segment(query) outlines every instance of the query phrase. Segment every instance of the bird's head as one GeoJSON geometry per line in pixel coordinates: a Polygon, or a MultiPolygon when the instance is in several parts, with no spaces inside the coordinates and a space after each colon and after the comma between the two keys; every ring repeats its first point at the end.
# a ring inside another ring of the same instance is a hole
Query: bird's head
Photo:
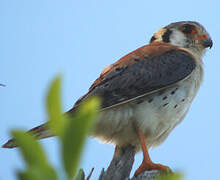
{"type": "Polygon", "coordinates": [[[189,50],[193,53],[200,57],[204,55],[206,48],[211,48],[213,44],[213,43],[210,36],[203,26],[197,22],[191,21],[180,21],[182,22],[178,22],[172,23],[162,28],[155,33],[152,37],[150,41],[150,43],[156,42],[160,42],[167,43],[183,48],[185,48],[189,50]]]}

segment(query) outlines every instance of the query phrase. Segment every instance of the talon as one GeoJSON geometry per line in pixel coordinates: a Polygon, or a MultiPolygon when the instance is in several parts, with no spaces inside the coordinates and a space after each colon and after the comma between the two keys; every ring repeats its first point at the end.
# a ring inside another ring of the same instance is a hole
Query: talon
{"type": "Polygon", "coordinates": [[[162,164],[157,164],[150,162],[144,162],[144,160],[138,169],[137,169],[135,173],[135,177],[144,172],[145,171],[158,170],[165,173],[172,173],[172,171],[168,166],[160,165],[162,164]]]}

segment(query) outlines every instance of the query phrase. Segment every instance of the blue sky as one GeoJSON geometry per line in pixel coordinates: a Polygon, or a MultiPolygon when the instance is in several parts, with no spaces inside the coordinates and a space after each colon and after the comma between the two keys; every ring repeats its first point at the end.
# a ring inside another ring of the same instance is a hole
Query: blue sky
{"type": "MultiPolygon", "coordinates": [[[[185,119],[171,134],[164,144],[150,152],[153,161],[168,165],[175,171],[182,171],[185,175],[185,179],[190,180],[201,179],[209,179],[216,180],[220,178],[219,164],[220,160],[219,152],[220,146],[219,136],[220,118],[220,86],[219,79],[220,36],[219,11],[220,1],[216,0],[202,1],[194,0],[177,1],[171,0],[164,1],[130,0],[113,0],[109,1],[97,0],[72,1],[44,0],[33,1],[28,0],[0,0],[0,21],[1,25],[0,32],[0,82],[8,86],[0,88],[0,110],[1,114],[0,143],[4,143],[9,137],[9,131],[13,128],[28,129],[40,124],[46,120],[45,107],[45,94],[51,80],[60,72],[63,76],[62,93],[64,110],[68,110],[80,96],[84,94],[105,66],[114,62],[127,53],[147,43],[154,32],[169,23],[182,20],[192,20],[197,21],[204,25],[212,37],[214,44],[213,48],[209,50],[204,58],[205,77],[204,82],[185,119]]],[[[114,149],[113,145],[99,143],[96,139],[88,138],[81,166],[87,173],[94,167],[93,180],[97,179],[102,167],[106,168],[110,162],[114,149]]],[[[16,169],[22,169],[24,165],[17,149],[10,150],[0,149],[0,179],[14,180],[16,169]]],[[[60,169],[58,143],[55,137],[41,141],[45,148],[50,160],[56,168],[60,169]]],[[[132,174],[141,162],[143,154],[137,154],[132,174]]]]}

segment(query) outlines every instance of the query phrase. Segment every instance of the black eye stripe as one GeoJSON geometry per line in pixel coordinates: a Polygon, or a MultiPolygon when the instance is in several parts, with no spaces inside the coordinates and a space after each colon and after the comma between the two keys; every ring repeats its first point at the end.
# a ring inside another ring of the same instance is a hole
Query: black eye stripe
{"type": "Polygon", "coordinates": [[[166,28],[166,32],[163,34],[162,38],[163,42],[169,43],[170,41],[170,36],[172,32],[171,30],[167,29],[166,28]]]}
{"type": "Polygon", "coordinates": [[[194,26],[189,24],[186,24],[181,27],[183,28],[181,28],[183,33],[188,34],[192,33],[192,31],[195,27],[194,26]]]}
{"type": "Polygon", "coordinates": [[[150,39],[150,43],[151,43],[156,40],[155,36],[152,36],[151,41],[150,39]]]}

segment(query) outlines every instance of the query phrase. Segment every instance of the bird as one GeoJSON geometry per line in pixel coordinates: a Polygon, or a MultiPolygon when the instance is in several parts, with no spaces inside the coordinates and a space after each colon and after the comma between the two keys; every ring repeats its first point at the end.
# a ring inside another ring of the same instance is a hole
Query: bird
{"type": "MultiPolygon", "coordinates": [[[[90,97],[96,96],[100,96],[102,100],[99,117],[94,126],[91,136],[106,142],[112,143],[120,147],[130,144],[135,147],[136,153],[142,150],[143,156],[143,160],[140,166],[135,173],[136,176],[147,170],[152,170],[169,171],[169,167],[161,164],[157,164],[152,161],[149,155],[149,149],[158,146],[163,143],[173,129],[183,120],[189,109],[200,87],[203,80],[203,57],[207,49],[213,47],[213,42],[209,34],[206,30],[200,23],[193,21],[181,21],[171,23],[155,32],[150,39],[149,44],[143,46],[127,54],[114,63],[104,68],[100,75],[91,86],[86,94],[77,100],[72,109],[66,112],[68,115],[74,113],[81,104],[90,97]]],[[[39,139],[54,136],[44,124],[29,130],[39,139]]],[[[14,140],[10,140],[2,147],[7,148],[17,147],[14,140]]]]}

